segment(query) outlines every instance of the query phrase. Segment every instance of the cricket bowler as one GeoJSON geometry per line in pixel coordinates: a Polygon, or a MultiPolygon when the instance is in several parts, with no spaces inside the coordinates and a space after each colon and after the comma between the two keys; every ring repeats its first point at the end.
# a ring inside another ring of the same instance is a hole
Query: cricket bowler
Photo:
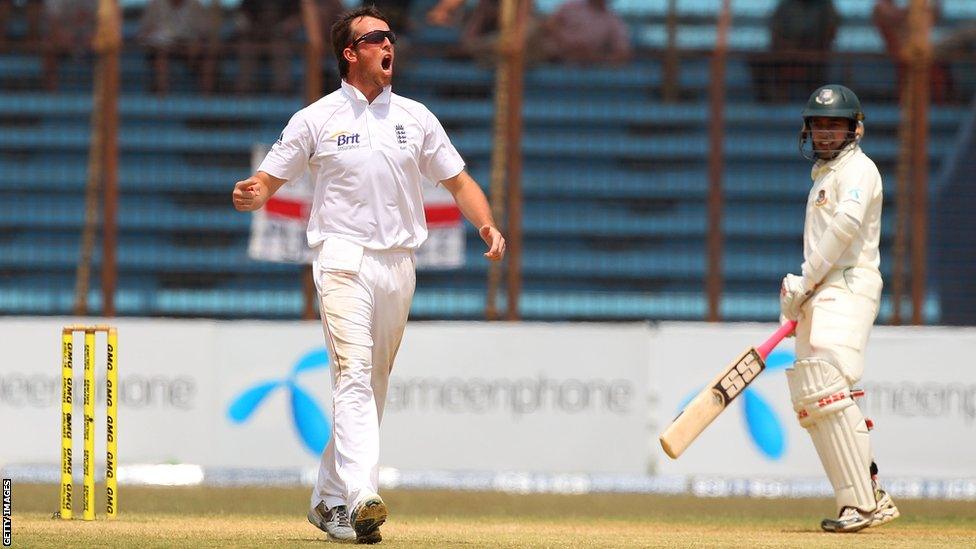
{"type": "Polygon", "coordinates": [[[502,260],[506,242],[497,228],[484,192],[465,170],[465,164],[436,117],[423,104],[392,93],[396,36],[382,12],[368,5],[342,15],[332,28],[331,36],[342,80],[341,88],[296,113],[253,176],[235,185],[232,198],[236,209],[249,212],[261,207],[282,185],[309,170],[316,186],[307,233],[309,245],[319,252],[313,268],[325,338],[332,359],[333,433],[321,458],[318,479],[311,496],[308,520],[334,540],[374,544],[382,539],[379,527],[387,520],[388,509],[378,492],[379,433],[391,371],[401,342],[415,288],[415,251],[428,237],[422,195],[423,179],[438,182],[451,192],[462,214],[477,227],[487,247],[486,260],[502,260]]]}
{"type": "Polygon", "coordinates": [[[864,115],[855,93],[842,85],[826,85],[814,91],[802,112],[803,124],[799,139],[800,153],[814,163],[812,170],[813,185],[808,196],[804,232],[804,260],[800,275],[787,274],[782,281],[780,302],[782,317],[796,321],[796,363],[786,372],[793,405],[801,425],[808,431],[835,493],[837,517],[822,520],[821,529],[830,532],[854,532],[891,521],[900,515],[889,495],[881,489],[869,439],[870,421],[865,418],[854,399],[864,393],[853,388],[863,375],[865,346],[878,311],[882,287],[879,252],[882,204],[882,181],[876,165],[858,146],[864,133],[864,115]]]}

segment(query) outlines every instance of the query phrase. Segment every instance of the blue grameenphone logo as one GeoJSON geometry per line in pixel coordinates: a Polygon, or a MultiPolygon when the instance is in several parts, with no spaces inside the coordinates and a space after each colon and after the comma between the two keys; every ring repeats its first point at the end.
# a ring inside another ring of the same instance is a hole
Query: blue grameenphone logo
{"type": "Polygon", "coordinates": [[[248,388],[233,399],[228,409],[228,417],[233,423],[240,424],[246,422],[255,412],[272,392],[281,387],[289,392],[293,423],[306,449],[314,455],[321,455],[331,435],[331,425],[329,419],[312,396],[297,383],[298,374],[319,368],[328,368],[330,362],[327,352],[324,348],[307,353],[296,363],[287,377],[282,379],[261,382],[248,388]]]}
{"type": "MultiPolygon", "coordinates": [[[[762,454],[770,459],[777,460],[781,458],[785,450],[786,444],[785,430],[775,412],[763,396],[750,384],[743,393],[744,404],[742,408],[744,421],[751,439],[762,454]]],[[[767,357],[765,376],[775,370],[785,369],[793,364],[795,356],[793,351],[774,351],[767,357]]],[[[680,412],[701,389],[699,388],[686,397],[678,408],[680,412]]]]}

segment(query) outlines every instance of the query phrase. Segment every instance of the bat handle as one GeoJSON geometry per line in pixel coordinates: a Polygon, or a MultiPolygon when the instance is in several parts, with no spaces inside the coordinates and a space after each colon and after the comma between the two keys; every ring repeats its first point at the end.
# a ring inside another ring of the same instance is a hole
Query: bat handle
{"type": "Polygon", "coordinates": [[[769,353],[787,336],[794,331],[798,321],[791,321],[786,322],[780,326],[778,330],[756,349],[760,356],[765,360],[769,353]]]}

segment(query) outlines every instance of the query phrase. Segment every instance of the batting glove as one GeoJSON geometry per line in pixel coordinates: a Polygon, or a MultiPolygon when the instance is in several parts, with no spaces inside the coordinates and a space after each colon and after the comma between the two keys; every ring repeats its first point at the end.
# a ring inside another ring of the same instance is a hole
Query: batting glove
{"type": "Polygon", "coordinates": [[[803,277],[792,274],[787,274],[782,281],[780,297],[781,315],[787,319],[794,321],[798,319],[801,307],[805,301],[809,298],[812,293],[812,289],[806,289],[803,283],[803,277]]]}

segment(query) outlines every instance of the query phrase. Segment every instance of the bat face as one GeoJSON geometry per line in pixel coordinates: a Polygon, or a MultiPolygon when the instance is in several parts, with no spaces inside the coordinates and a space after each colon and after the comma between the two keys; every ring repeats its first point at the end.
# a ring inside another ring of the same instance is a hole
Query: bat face
{"type": "Polygon", "coordinates": [[[734,364],[728,370],[712,388],[715,393],[721,400],[721,407],[728,406],[745,388],[750,383],[765,369],[765,363],[754,348],[751,348],[734,364]]]}
{"type": "Polygon", "coordinates": [[[663,450],[673,459],[678,458],[694,440],[765,368],[764,359],[779,342],[796,328],[796,321],[788,321],[780,326],[774,334],[758,347],[749,348],[724,370],[684,408],[659,438],[663,450]]]}
{"type": "Polygon", "coordinates": [[[698,436],[765,368],[764,360],[755,348],[751,348],[739,357],[696,396],[680,413],[659,438],[663,448],[669,456],[676,459],[698,436]]]}

